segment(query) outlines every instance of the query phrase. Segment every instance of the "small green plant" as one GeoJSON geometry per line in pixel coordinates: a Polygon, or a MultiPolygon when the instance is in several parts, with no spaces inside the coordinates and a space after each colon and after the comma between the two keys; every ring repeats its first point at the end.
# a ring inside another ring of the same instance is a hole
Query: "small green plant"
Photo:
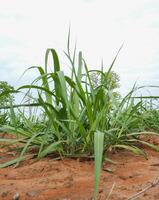
{"type": "MultiPolygon", "coordinates": [[[[145,157],[147,156],[143,149],[139,148],[138,143],[146,144],[159,152],[159,148],[140,139],[140,131],[144,130],[145,126],[143,114],[144,106],[142,98],[136,102],[134,96],[136,90],[135,86],[126,96],[122,98],[114,93],[114,89],[118,87],[119,77],[111,70],[120,50],[120,48],[112,63],[105,73],[105,69],[97,70],[89,70],[81,51],[77,53],[75,48],[72,56],[70,52],[70,33],[69,33],[66,56],[69,60],[71,71],[70,76],[64,74],[61,68],[59,57],[55,49],[47,49],[45,56],[45,67],[38,66],[31,67],[27,70],[38,70],[39,76],[30,84],[19,87],[16,91],[6,92],[1,93],[0,97],[6,94],[17,93],[25,91],[24,102],[18,105],[10,104],[1,107],[1,109],[10,109],[12,115],[12,119],[16,119],[14,109],[17,108],[19,112],[19,115],[23,122],[23,126],[18,126],[16,121],[9,125],[5,125],[1,126],[0,130],[19,136],[14,142],[21,143],[23,148],[18,158],[7,163],[0,165],[0,168],[17,163],[25,159],[25,155],[29,148],[34,146],[38,149],[36,158],[40,159],[49,154],[54,152],[58,156],[70,157],[75,155],[80,157],[84,155],[90,157],[94,156],[95,162],[95,187],[94,198],[98,200],[98,195],[100,172],[102,164],[103,154],[116,148],[123,148],[145,157]],[[38,108],[43,117],[39,119],[39,113],[37,112],[28,116],[19,108],[38,108]],[[52,72],[48,72],[48,60],[51,53],[53,60],[52,72]],[[97,74],[98,78],[97,82],[93,77],[92,73],[97,74]]],[[[156,132],[151,134],[159,135],[156,132]]],[[[6,141],[1,138],[0,141],[6,141]]]]}

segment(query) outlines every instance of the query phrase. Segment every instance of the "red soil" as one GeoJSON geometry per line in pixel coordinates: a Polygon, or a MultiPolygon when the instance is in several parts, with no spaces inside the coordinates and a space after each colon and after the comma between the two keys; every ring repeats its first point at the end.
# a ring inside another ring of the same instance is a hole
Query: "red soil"
{"type": "MultiPolygon", "coordinates": [[[[37,162],[35,159],[28,159],[20,164],[18,168],[8,167],[0,170],[0,200],[10,200],[14,199],[25,200],[30,200],[34,199],[39,200],[91,200],[93,196],[94,178],[93,174],[94,172],[94,165],[92,161],[83,161],[73,159],[53,160],[50,156],[37,162]]],[[[148,160],[141,156],[135,155],[127,151],[120,151],[110,155],[109,158],[116,162],[116,164],[112,164],[105,162],[103,166],[103,170],[101,174],[101,178],[99,199],[106,200],[109,193],[114,183],[113,190],[108,200],[127,200],[133,195],[138,193],[148,186],[151,186],[154,180],[159,177],[159,153],[147,148],[144,149],[148,154],[148,160]]],[[[159,200],[159,184],[157,184],[148,189],[136,198],[138,200],[159,200]]],[[[14,158],[13,152],[4,149],[0,149],[0,164],[14,158]]],[[[155,137],[150,137],[151,142],[159,145],[159,138],[155,137]]]]}

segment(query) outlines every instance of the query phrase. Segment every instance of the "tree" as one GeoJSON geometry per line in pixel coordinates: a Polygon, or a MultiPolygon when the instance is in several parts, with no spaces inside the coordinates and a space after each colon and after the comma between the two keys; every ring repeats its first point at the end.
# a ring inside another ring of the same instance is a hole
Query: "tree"
{"type": "MultiPolygon", "coordinates": [[[[4,95],[0,96],[0,105],[5,105],[8,104],[11,100],[13,102],[14,101],[14,97],[11,93],[7,93],[4,95]]],[[[2,94],[4,92],[10,91],[15,89],[14,88],[8,84],[8,83],[4,81],[0,81],[0,94],[2,94]]]]}
{"type": "Polygon", "coordinates": [[[102,84],[104,86],[110,90],[113,90],[119,88],[119,84],[120,80],[119,75],[117,74],[113,71],[109,72],[110,73],[106,72],[102,74],[99,72],[95,72],[91,73],[91,78],[94,88],[95,88],[102,84]]]}
{"type": "Polygon", "coordinates": [[[90,76],[91,76],[92,83],[94,88],[96,88],[101,85],[103,85],[107,90],[112,91],[113,96],[117,98],[120,98],[120,94],[119,93],[116,89],[118,89],[120,85],[119,82],[120,82],[120,78],[118,74],[116,72],[112,71],[110,72],[105,72],[102,74],[99,72],[92,72],[90,76]]]}
{"type": "MultiPolygon", "coordinates": [[[[5,94],[4,92],[10,91],[14,89],[13,87],[8,84],[8,83],[4,81],[0,81],[0,94],[4,93],[4,95],[0,96],[0,106],[4,106],[8,104],[9,104],[14,101],[14,97],[11,93],[7,93],[5,94]]],[[[0,125],[2,125],[7,124],[9,116],[9,115],[7,110],[0,110],[0,125]]]]}

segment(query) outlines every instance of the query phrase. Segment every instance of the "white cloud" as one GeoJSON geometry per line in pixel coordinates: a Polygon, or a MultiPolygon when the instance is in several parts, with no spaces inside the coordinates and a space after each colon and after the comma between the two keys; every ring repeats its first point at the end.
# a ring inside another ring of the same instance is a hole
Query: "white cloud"
{"type": "MultiPolygon", "coordinates": [[[[128,0],[123,0],[119,1],[115,0],[110,1],[106,0],[57,0],[39,0],[29,1],[15,0],[14,1],[6,0],[1,2],[0,15],[0,24],[1,28],[0,37],[0,41],[4,41],[0,44],[0,71],[8,82],[11,80],[14,85],[21,84],[16,82],[17,79],[26,68],[32,65],[43,65],[45,49],[49,47],[54,47],[60,50],[60,55],[66,46],[67,35],[69,23],[71,24],[73,43],[77,38],[77,43],[80,50],[83,50],[84,56],[91,68],[100,66],[101,59],[103,58],[105,66],[109,66],[122,42],[126,41],[114,68],[121,75],[121,82],[122,90],[128,90],[137,79],[144,84],[148,82],[151,83],[159,84],[155,75],[158,67],[159,39],[158,35],[159,31],[159,2],[154,0],[136,0],[132,1],[128,0]],[[5,60],[9,62],[6,66],[1,64],[5,60]],[[8,70],[12,70],[12,74],[7,74],[8,70]],[[12,54],[12,59],[9,58],[12,54]]],[[[32,77],[30,74],[26,78],[32,77]]]]}

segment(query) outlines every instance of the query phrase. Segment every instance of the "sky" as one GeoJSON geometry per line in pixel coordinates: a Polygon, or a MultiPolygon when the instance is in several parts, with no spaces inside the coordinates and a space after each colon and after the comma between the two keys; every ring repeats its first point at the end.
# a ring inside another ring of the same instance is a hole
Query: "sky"
{"type": "MultiPolygon", "coordinates": [[[[68,68],[64,56],[63,50],[66,50],[67,38],[69,26],[71,24],[71,45],[72,50],[77,40],[77,50],[82,50],[84,57],[90,69],[100,69],[101,65],[103,59],[105,72],[107,70],[121,45],[125,42],[123,47],[114,66],[114,70],[119,74],[121,82],[120,83],[121,87],[120,90],[122,94],[126,94],[131,89],[135,82],[139,85],[159,85],[159,0],[86,0],[22,0],[0,0],[0,71],[1,77],[0,81],[6,81],[13,86],[16,87],[26,83],[30,83],[37,75],[36,71],[27,72],[22,78],[20,78],[23,73],[28,67],[37,65],[44,66],[44,59],[46,48],[54,48],[59,52],[62,68],[67,74],[68,68]]],[[[157,95],[159,92],[156,88],[150,91],[152,95],[157,95]]]]}

